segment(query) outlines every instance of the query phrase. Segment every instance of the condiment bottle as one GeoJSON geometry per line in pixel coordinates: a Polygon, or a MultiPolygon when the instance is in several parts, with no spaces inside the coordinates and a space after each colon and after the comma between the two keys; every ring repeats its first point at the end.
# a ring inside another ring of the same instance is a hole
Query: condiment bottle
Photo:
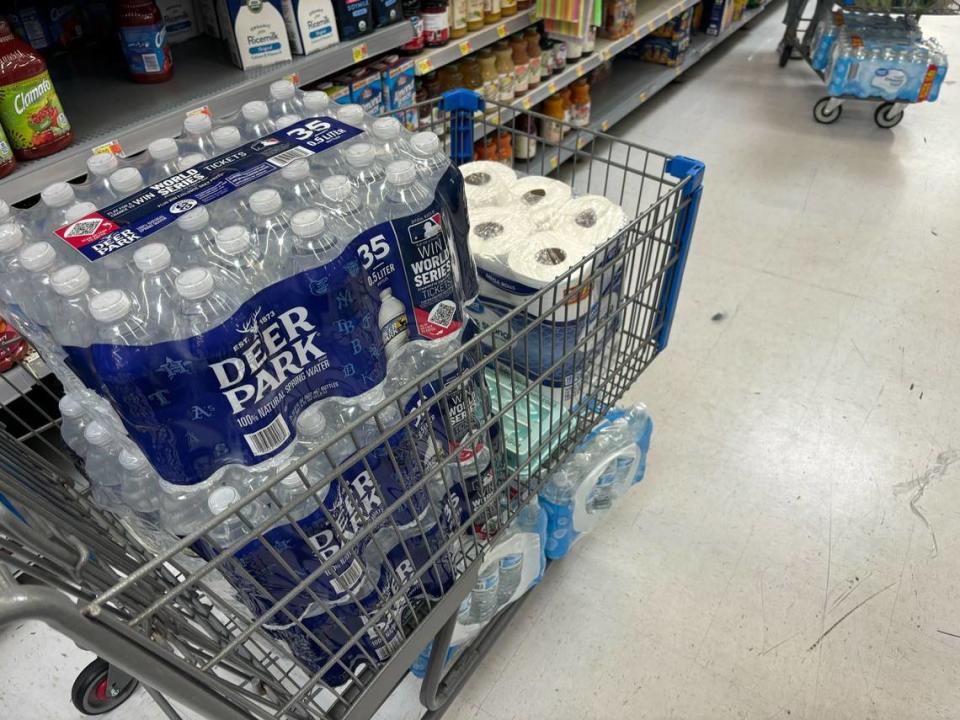
{"type": "Polygon", "coordinates": [[[517,13],[517,0],[500,0],[500,8],[502,17],[506,17],[514,15],[517,13]]]}
{"type": "Polygon", "coordinates": [[[512,134],[508,132],[504,132],[498,135],[497,144],[498,161],[509,167],[513,166],[512,134]]]}
{"type": "Polygon", "coordinates": [[[424,46],[429,47],[441,47],[449,42],[450,36],[448,9],[445,0],[425,0],[422,9],[422,13],[424,28],[424,46]]]}
{"type": "Polygon", "coordinates": [[[564,110],[563,99],[561,95],[555,94],[544,101],[541,113],[551,119],[541,121],[541,135],[544,141],[551,144],[558,144],[562,141],[563,132],[564,110]]]}
{"type": "Polygon", "coordinates": [[[488,137],[475,144],[475,159],[482,160],[496,161],[498,158],[498,149],[496,140],[492,138],[488,137]]]}
{"type": "Polygon", "coordinates": [[[527,53],[529,58],[528,79],[528,86],[533,87],[540,83],[542,75],[542,52],[540,46],[540,34],[533,28],[529,28],[523,36],[527,46],[527,53]]]}
{"type": "Polygon", "coordinates": [[[514,120],[515,135],[513,153],[515,158],[529,160],[535,156],[537,149],[537,129],[535,119],[531,116],[526,114],[522,114],[514,120]]]}
{"type": "Polygon", "coordinates": [[[501,19],[501,11],[500,0],[484,0],[484,24],[491,24],[497,22],[501,19]]]}
{"type": "Polygon", "coordinates": [[[499,93],[499,100],[503,103],[510,103],[514,98],[514,93],[515,71],[513,60],[513,52],[511,47],[506,40],[500,40],[495,45],[496,65],[498,73],[499,93]]]}
{"type": "Polygon", "coordinates": [[[526,93],[529,88],[529,81],[528,77],[529,67],[529,58],[527,54],[527,45],[522,36],[513,36],[510,41],[510,45],[512,49],[512,58],[514,65],[514,93],[515,97],[519,97],[526,93]]]}
{"type": "Polygon", "coordinates": [[[465,36],[467,32],[467,0],[449,0],[450,24],[450,37],[454,39],[465,36]]]}
{"type": "Polygon", "coordinates": [[[120,0],[116,8],[116,18],[121,44],[131,77],[137,83],[157,83],[169,80],[173,74],[173,61],[171,52],[167,43],[164,19],[154,0],[120,0]]]}
{"type": "Polygon", "coordinates": [[[496,63],[497,59],[492,50],[485,48],[478,53],[478,61],[483,82],[482,91],[483,98],[488,102],[487,109],[488,113],[495,112],[495,108],[489,104],[498,100],[499,96],[499,76],[496,63]]]}
{"type": "Polygon", "coordinates": [[[467,10],[467,30],[471,32],[482,28],[484,24],[484,0],[466,0],[467,10]]]}
{"type": "Polygon", "coordinates": [[[572,95],[573,111],[572,124],[578,127],[587,127],[590,122],[591,101],[589,84],[586,78],[580,78],[572,84],[572,95]]]}

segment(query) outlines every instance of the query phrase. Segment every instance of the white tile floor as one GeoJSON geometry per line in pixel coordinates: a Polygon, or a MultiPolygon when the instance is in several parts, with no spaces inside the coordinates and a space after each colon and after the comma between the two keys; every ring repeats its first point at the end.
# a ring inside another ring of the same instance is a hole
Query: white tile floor
{"type": "MultiPolygon", "coordinates": [[[[649,403],[657,423],[646,481],[616,511],[609,525],[579,543],[527,602],[511,631],[470,682],[447,717],[458,720],[672,718],[952,718],[960,716],[960,475],[956,402],[960,394],[960,329],[956,323],[960,178],[957,168],[960,98],[951,79],[935,106],[910,108],[902,126],[888,133],[872,125],[872,106],[851,104],[834,127],[815,126],[809,114],[822,89],[806,66],[775,67],[782,9],[777,8],[616,129],[623,137],[701,158],[707,163],[706,192],[670,347],[630,394],[649,403]]],[[[67,689],[86,656],[39,626],[29,624],[0,633],[0,716],[27,720],[76,718],[67,689]]],[[[923,21],[960,58],[959,25],[949,18],[923,21]]],[[[161,717],[142,693],[113,718],[144,720],[161,717]]],[[[413,688],[407,686],[381,717],[413,719],[413,688]]]]}

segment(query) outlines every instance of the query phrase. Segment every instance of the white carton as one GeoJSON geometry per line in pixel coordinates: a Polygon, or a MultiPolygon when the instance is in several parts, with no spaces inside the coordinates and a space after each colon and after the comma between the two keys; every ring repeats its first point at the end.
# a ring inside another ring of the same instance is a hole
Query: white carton
{"type": "Polygon", "coordinates": [[[306,55],[337,43],[339,39],[332,0],[281,0],[284,18],[293,54],[306,55]]]}
{"type": "Polygon", "coordinates": [[[221,38],[217,13],[216,0],[194,0],[196,15],[200,32],[210,37],[217,38],[221,38]]]}
{"type": "Polygon", "coordinates": [[[291,59],[290,48],[279,0],[218,0],[217,12],[220,23],[220,31],[226,43],[234,64],[243,69],[273,64],[291,59]]]}
{"type": "Polygon", "coordinates": [[[176,44],[197,36],[201,33],[193,0],[157,0],[157,5],[163,17],[169,44],[176,44]]]}

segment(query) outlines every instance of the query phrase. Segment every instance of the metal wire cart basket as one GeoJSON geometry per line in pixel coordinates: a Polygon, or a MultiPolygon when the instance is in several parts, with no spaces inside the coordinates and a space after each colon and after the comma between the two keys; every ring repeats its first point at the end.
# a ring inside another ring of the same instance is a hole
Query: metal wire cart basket
{"type": "Polygon", "coordinates": [[[430,640],[434,643],[420,699],[434,717],[440,715],[480,657],[511,616],[508,609],[451,665],[443,667],[458,609],[475,584],[485,552],[498,541],[498,533],[540,489],[544,480],[667,345],[702,188],[703,164],[567,125],[560,143],[549,143],[527,122],[514,124],[512,108],[486,106],[472,93],[457,91],[418,109],[423,124],[442,132],[455,163],[472,160],[474,138],[510,134],[513,145],[536,142],[537,153],[514,167],[527,174],[555,174],[579,194],[598,193],[621,205],[633,220],[608,243],[442,361],[342,427],[334,438],[292,466],[278,468],[272,480],[186,537],[156,540],[128,521],[92,504],[88,482],[59,440],[58,384],[35,363],[20,362],[0,378],[0,561],[39,583],[19,584],[0,563],[0,625],[30,617],[41,620],[108,661],[98,677],[101,700],[130,691],[132,676],[142,681],[170,718],[179,717],[163,696],[167,696],[210,718],[368,718],[374,714],[430,640]],[[271,530],[280,521],[299,528],[290,511],[311,497],[323,498],[331,482],[352,488],[346,470],[360,466],[372,475],[372,462],[388,462],[402,476],[402,494],[386,497],[376,485],[365,496],[353,489],[352,502],[381,505],[383,512],[356,532],[339,534],[342,518],[327,517],[338,537],[322,549],[300,530],[303,542],[316,550],[312,563],[294,562],[271,530]],[[564,340],[562,351],[537,377],[519,372],[518,364],[541,343],[544,323],[569,313],[569,297],[613,278],[620,282],[597,319],[564,340]],[[333,607],[316,580],[334,568],[363,567],[361,548],[385,550],[387,543],[401,548],[408,562],[391,565],[391,577],[364,596],[352,591],[333,607]],[[281,595],[264,589],[243,556],[252,543],[262,548],[289,590],[281,595]],[[542,381],[563,366],[580,380],[561,402],[551,402],[542,381]],[[439,441],[430,418],[469,423],[467,435],[453,450],[439,441]],[[425,442],[432,448],[433,462],[417,459],[415,473],[404,473],[403,443],[425,442]],[[322,485],[310,484],[303,466],[323,455],[333,468],[322,485]],[[276,492],[280,480],[296,472],[304,485],[285,503],[276,492]],[[327,614],[337,631],[316,634],[306,617],[327,614]],[[268,518],[252,517],[251,504],[268,497],[274,510],[268,518]],[[350,458],[337,464],[331,449],[346,442],[357,448],[350,458]],[[538,432],[505,432],[505,427],[522,428],[534,413],[539,413],[538,432]],[[214,545],[220,537],[220,551],[203,562],[196,549],[214,545]],[[249,598],[238,598],[225,576],[250,588],[249,598]],[[280,627],[300,638],[300,648],[278,637],[280,627]],[[403,399],[420,397],[415,411],[405,413],[403,399]],[[397,520],[412,505],[418,509],[410,523],[397,520]],[[228,544],[219,529],[241,529],[228,544]]]}

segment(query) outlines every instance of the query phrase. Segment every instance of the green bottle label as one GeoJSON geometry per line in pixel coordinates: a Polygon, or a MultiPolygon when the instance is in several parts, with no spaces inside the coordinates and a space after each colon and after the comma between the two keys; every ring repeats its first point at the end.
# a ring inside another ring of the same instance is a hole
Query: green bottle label
{"type": "Polygon", "coordinates": [[[54,141],[69,131],[70,127],[47,71],[43,72],[31,78],[0,87],[0,120],[14,150],[25,150],[40,147],[54,141]]]}

